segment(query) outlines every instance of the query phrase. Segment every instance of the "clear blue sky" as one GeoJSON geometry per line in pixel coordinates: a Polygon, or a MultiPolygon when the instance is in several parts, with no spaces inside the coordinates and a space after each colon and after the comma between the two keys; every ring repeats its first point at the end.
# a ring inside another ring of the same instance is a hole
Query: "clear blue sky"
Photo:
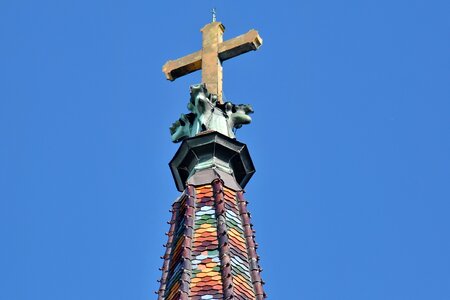
{"type": "Polygon", "coordinates": [[[226,40],[255,27],[265,41],[261,49],[224,63],[224,95],[233,102],[254,104],[254,123],[238,131],[238,139],[249,146],[257,171],[247,188],[268,296],[275,300],[450,300],[450,1],[401,0],[339,1],[324,0],[280,1],[125,1],[47,0],[37,1],[1,0],[0,5],[0,300],[135,300],[154,299],[157,282],[170,205],[178,195],[167,164],[179,146],[171,143],[168,128],[186,109],[190,84],[199,82],[201,74],[193,74],[171,83],[160,72],[164,62],[198,50],[202,44],[199,29],[210,20],[210,9],[216,5],[219,19],[226,25],[226,40]]]}

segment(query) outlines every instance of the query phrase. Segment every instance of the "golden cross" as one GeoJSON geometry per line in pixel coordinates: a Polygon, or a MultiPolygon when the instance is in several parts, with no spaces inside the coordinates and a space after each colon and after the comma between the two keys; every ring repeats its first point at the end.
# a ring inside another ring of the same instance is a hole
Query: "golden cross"
{"type": "Polygon", "coordinates": [[[162,69],[165,74],[167,79],[172,81],[189,73],[202,69],[202,83],[205,83],[208,91],[213,94],[217,95],[219,103],[223,103],[222,96],[222,62],[252,50],[257,50],[262,44],[262,40],[257,31],[252,29],[247,33],[223,42],[223,34],[225,29],[221,22],[213,22],[206,25],[201,29],[202,35],[202,50],[196,52],[175,60],[170,60],[164,65],[162,69]]]}

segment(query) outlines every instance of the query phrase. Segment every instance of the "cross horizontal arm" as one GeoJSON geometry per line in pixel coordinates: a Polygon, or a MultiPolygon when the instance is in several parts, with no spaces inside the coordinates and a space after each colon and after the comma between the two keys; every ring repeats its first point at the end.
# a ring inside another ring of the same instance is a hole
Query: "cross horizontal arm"
{"type": "MultiPolygon", "coordinates": [[[[253,50],[257,50],[262,44],[262,39],[256,30],[250,30],[249,32],[219,44],[216,54],[221,62],[253,50]]],[[[196,52],[175,60],[170,60],[164,65],[162,69],[168,80],[173,81],[178,78],[198,70],[202,69],[202,56],[204,53],[204,49],[196,52]]]]}
{"type": "Polygon", "coordinates": [[[224,61],[244,53],[248,52],[252,50],[257,50],[262,44],[262,39],[256,30],[253,29],[248,32],[244,34],[234,38],[221,43],[219,46],[219,57],[221,61],[224,61]]]}
{"type": "Polygon", "coordinates": [[[166,76],[167,80],[173,81],[176,79],[185,75],[201,69],[202,56],[202,52],[201,50],[183,57],[176,60],[170,60],[164,65],[162,69],[166,76]]]}

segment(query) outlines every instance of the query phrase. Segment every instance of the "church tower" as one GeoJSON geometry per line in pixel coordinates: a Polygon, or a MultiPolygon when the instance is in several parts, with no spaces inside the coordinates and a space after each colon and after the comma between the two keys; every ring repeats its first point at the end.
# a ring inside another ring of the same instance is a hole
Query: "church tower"
{"type": "Polygon", "coordinates": [[[252,121],[250,115],[253,111],[250,105],[224,102],[222,96],[222,63],[226,60],[261,47],[262,41],[257,31],[251,30],[247,33],[223,42],[224,26],[215,20],[215,15],[213,21],[201,29],[203,37],[201,50],[165,64],[162,69],[167,78],[172,81],[179,77],[201,69],[202,73],[202,83],[191,86],[188,107],[190,112],[181,116],[170,128],[172,142],[181,142],[180,147],[169,164],[177,189],[182,193],[172,206],[166,249],[163,257],[162,275],[158,292],[158,300],[177,300],[224,299],[261,300],[265,298],[253,227],[244,194],[244,189],[255,171],[247,146],[236,139],[234,130],[252,121]]]}

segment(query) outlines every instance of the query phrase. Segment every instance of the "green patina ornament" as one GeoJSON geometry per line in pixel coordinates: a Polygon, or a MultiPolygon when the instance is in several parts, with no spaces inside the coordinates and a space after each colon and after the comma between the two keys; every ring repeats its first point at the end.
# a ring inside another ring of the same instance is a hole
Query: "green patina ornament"
{"type": "Polygon", "coordinates": [[[235,129],[242,127],[242,125],[251,123],[251,119],[250,114],[254,112],[250,105],[242,104],[237,105],[230,102],[226,102],[222,104],[217,100],[217,95],[209,93],[206,88],[205,84],[197,84],[190,87],[190,100],[187,107],[191,113],[182,115],[170,128],[171,137],[173,142],[176,143],[205,131],[216,131],[231,138],[235,138],[235,129]]]}

